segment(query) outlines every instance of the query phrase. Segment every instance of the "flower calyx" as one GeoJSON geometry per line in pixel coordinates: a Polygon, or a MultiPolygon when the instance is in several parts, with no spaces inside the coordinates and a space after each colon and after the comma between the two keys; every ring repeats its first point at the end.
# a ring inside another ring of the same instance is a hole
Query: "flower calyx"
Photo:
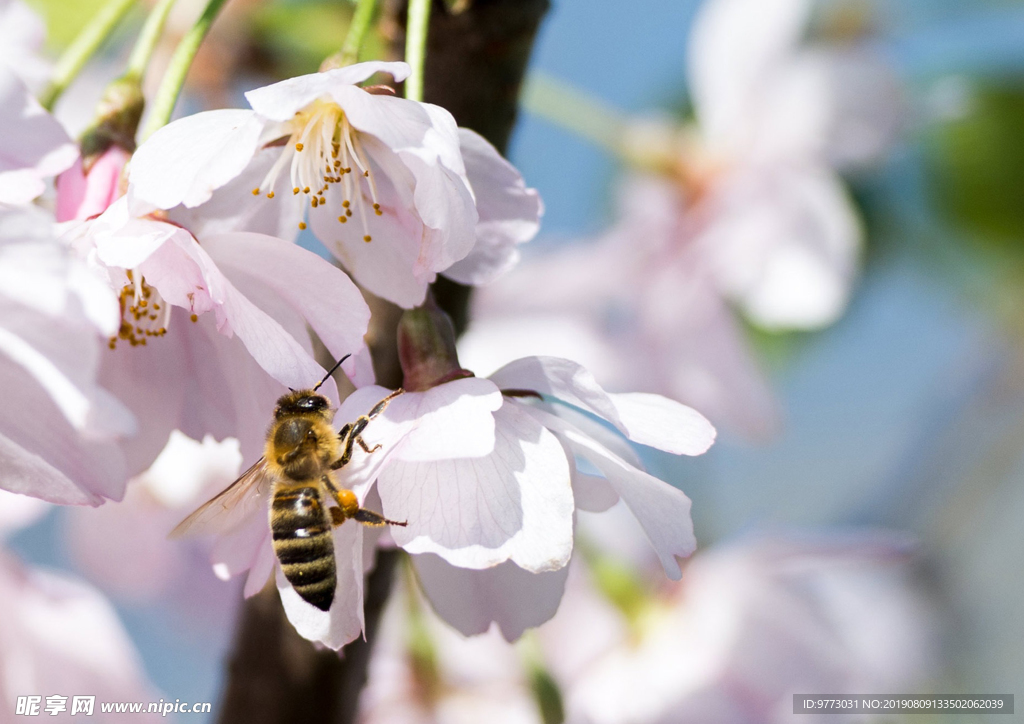
{"type": "Polygon", "coordinates": [[[446,313],[438,307],[429,295],[424,305],[404,312],[398,324],[398,348],[399,358],[404,377],[403,388],[408,391],[423,391],[454,380],[475,376],[472,372],[461,367],[459,363],[456,349],[454,325],[446,313]]]}

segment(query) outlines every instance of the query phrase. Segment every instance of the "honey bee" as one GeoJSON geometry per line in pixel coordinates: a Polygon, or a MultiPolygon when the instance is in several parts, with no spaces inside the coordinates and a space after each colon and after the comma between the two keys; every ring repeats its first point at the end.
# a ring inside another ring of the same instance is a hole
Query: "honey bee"
{"type": "Polygon", "coordinates": [[[344,360],[346,356],[313,389],[293,390],[278,400],[267,436],[264,455],[225,490],[197,509],[171,532],[171,537],[224,530],[261,506],[269,493],[271,497],[269,518],[274,550],[286,578],[304,600],[323,611],[328,611],[333,601],[337,582],[332,529],[351,519],[368,526],[407,525],[360,507],[355,493],[336,484],[332,474],[351,460],[355,444],[368,454],[376,452],[380,445],[370,448],[360,434],[404,390],[398,389],[379,401],[369,412],[335,432],[332,425],[333,411],[327,398],[315,392],[344,360]]]}

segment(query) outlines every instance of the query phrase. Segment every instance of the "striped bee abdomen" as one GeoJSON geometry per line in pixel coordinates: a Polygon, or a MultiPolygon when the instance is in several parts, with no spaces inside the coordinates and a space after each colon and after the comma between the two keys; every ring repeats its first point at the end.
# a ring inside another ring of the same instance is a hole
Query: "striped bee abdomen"
{"type": "Polygon", "coordinates": [[[336,588],[336,570],[330,521],[326,515],[319,486],[312,484],[302,483],[291,486],[278,483],[273,495],[270,516],[274,550],[286,578],[302,598],[324,612],[330,608],[336,588]]]}

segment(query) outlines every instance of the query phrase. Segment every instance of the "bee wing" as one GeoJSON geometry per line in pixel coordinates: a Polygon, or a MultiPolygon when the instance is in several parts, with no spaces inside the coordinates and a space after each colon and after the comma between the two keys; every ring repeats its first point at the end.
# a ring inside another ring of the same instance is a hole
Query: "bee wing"
{"type": "Polygon", "coordinates": [[[271,484],[271,476],[265,458],[262,457],[226,489],[205,503],[176,526],[169,534],[169,538],[178,538],[187,535],[200,535],[225,532],[260,508],[270,492],[271,484]]]}

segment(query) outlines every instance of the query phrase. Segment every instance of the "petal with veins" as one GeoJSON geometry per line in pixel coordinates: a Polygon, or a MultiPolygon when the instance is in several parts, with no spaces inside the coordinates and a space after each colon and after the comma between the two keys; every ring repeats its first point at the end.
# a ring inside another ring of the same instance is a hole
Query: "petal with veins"
{"type": "Polygon", "coordinates": [[[598,468],[636,518],[658,554],[667,575],[675,581],[682,577],[677,558],[690,556],[697,547],[690,515],[691,500],[675,487],[631,466],[605,448],[560,419],[537,408],[529,408],[529,412],[551,430],[576,454],[586,459],[598,468]]]}
{"type": "Polygon", "coordinates": [[[182,204],[189,207],[195,207],[209,200],[215,190],[231,181],[247,167],[256,152],[263,123],[252,111],[232,109],[208,111],[185,117],[161,128],[139,147],[133,156],[129,174],[130,198],[168,210],[182,204]]]}
{"type": "MultiPolygon", "coordinates": [[[[572,526],[573,504],[568,462],[564,450],[556,438],[517,405],[507,403],[494,413],[495,431],[494,451],[485,457],[413,462],[395,460],[381,472],[378,487],[387,518],[408,521],[408,526],[391,530],[396,543],[412,553],[436,553],[455,566],[481,569],[509,560],[532,572],[556,570],[566,564],[572,549],[572,526]]],[[[447,429],[449,437],[464,434],[463,428],[447,429]]],[[[404,458],[404,448],[395,456],[404,458]]]]}

